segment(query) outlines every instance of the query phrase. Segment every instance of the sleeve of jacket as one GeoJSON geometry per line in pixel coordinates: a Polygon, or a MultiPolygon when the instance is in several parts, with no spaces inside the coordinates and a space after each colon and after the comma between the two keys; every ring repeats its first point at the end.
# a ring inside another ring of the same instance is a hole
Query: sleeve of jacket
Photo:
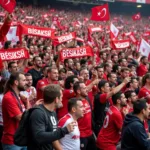
{"type": "Polygon", "coordinates": [[[6,36],[10,28],[11,24],[11,22],[6,19],[4,22],[4,23],[1,28],[0,31],[0,42],[5,40],[5,36],[6,36]]]}
{"type": "Polygon", "coordinates": [[[44,114],[41,110],[38,109],[33,111],[30,117],[30,129],[32,133],[33,139],[36,143],[41,144],[49,144],[54,141],[58,140],[65,136],[65,135],[69,133],[66,127],[64,128],[59,128],[55,131],[50,132],[46,132],[46,118],[44,114]]]}
{"type": "Polygon", "coordinates": [[[132,132],[134,137],[136,137],[134,138],[138,140],[137,141],[141,146],[141,148],[142,146],[144,150],[150,150],[150,140],[148,140],[148,136],[145,130],[144,126],[141,125],[143,124],[139,124],[134,127],[134,131],[132,132]]]}

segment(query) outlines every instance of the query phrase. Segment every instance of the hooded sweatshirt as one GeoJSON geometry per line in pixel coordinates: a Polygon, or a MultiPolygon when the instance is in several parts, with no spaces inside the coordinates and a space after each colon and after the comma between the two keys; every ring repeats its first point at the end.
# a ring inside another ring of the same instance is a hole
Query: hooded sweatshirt
{"type": "Polygon", "coordinates": [[[148,140],[148,136],[146,132],[144,127],[144,123],[137,117],[134,114],[130,113],[132,114],[127,114],[125,118],[122,131],[121,144],[121,150],[150,150],[150,140],[148,140]]]}

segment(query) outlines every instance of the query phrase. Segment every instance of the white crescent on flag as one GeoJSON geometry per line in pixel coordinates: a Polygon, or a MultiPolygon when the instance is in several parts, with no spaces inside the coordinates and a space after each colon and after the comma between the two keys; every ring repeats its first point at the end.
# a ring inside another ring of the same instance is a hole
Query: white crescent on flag
{"type": "MultiPolygon", "coordinates": [[[[10,3],[10,0],[9,0],[4,4],[7,5],[10,3]]],[[[4,2],[6,0],[3,0],[3,4],[4,2]]]]}
{"type": "Polygon", "coordinates": [[[106,8],[103,8],[99,13],[98,11],[98,16],[100,16],[100,18],[104,18],[106,15],[106,8]],[[104,15],[102,17],[101,15],[104,10],[104,15]]]}

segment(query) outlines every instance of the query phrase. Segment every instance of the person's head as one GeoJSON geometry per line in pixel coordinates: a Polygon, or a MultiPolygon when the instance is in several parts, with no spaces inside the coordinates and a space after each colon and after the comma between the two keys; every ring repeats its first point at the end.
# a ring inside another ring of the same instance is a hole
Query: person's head
{"type": "Polygon", "coordinates": [[[72,75],[68,77],[67,77],[64,84],[65,89],[69,89],[72,88],[74,83],[78,81],[78,80],[77,76],[73,75],[72,75]]]}
{"type": "Polygon", "coordinates": [[[147,104],[146,99],[138,99],[138,100],[134,102],[133,107],[133,113],[136,115],[140,115],[142,117],[143,121],[146,119],[150,118],[149,117],[150,112],[148,102],[147,104]]]}
{"type": "Polygon", "coordinates": [[[103,66],[96,66],[95,69],[97,70],[98,78],[101,79],[103,78],[104,74],[104,70],[103,66]]]}
{"type": "Polygon", "coordinates": [[[130,70],[128,69],[130,68],[124,67],[122,68],[121,69],[121,77],[124,78],[129,77],[130,70]]]}
{"type": "Polygon", "coordinates": [[[111,57],[111,60],[114,62],[112,63],[117,63],[118,61],[118,55],[117,54],[113,54],[111,57]]]}
{"type": "Polygon", "coordinates": [[[74,73],[72,70],[68,69],[66,73],[66,77],[68,77],[75,74],[74,73]]]}
{"type": "Polygon", "coordinates": [[[80,62],[75,62],[75,63],[74,65],[75,69],[79,71],[81,68],[80,62]]]}
{"type": "Polygon", "coordinates": [[[83,58],[83,59],[80,60],[80,64],[82,68],[85,67],[89,66],[88,65],[87,60],[83,58]]]}
{"type": "Polygon", "coordinates": [[[86,67],[82,67],[84,68],[81,68],[80,72],[80,76],[81,76],[85,79],[83,80],[88,80],[89,78],[89,72],[86,67]]]}
{"type": "Polygon", "coordinates": [[[42,68],[42,61],[41,57],[37,56],[36,55],[33,59],[33,65],[37,68],[42,68]]]}
{"type": "Polygon", "coordinates": [[[120,59],[118,61],[121,67],[127,67],[128,65],[127,60],[124,58],[120,59]]]}
{"type": "Polygon", "coordinates": [[[117,93],[112,96],[112,100],[114,105],[118,105],[122,107],[126,106],[127,104],[127,100],[124,94],[125,93],[119,92],[117,93]]]}
{"type": "Polygon", "coordinates": [[[84,110],[82,100],[79,98],[71,98],[73,99],[69,99],[68,104],[68,112],[76,117],[76,119],[83,117],[84,113],[84,110]]]}
{"type": "Polygon", "coordinates": [[[130,88],[132,88],[134,90],[138,88],[139,84],[139,82],[136,77],[131,77],[131,79],[127,86],[130,88]]]}
{"type": "Polygon", "coordinates": [[[9,62],[8,65],[8,69],[10,73],[14,73],[18,71],[18,64],[15,62],[9,62]]]}
{"type": "Polygon", "coordinates": [[[105,63],[104,66],[104,71],[108,73],[111,73],[112,69],[112,64],[108,63],[105,63]]]}
{"type": "Polygon", "coordinates": [[[55,104],[55,108],[61,108],[63,106],[62,102],[62,98],[63,94],[62,96],[62,91],[60,86],[56,84],[51,84],[49,85],[44,88],[43,95],[44,103],[47,104],[53,104],[51,103],[55,104]]]}
{"type": "Polygon", "coordinates": [[[145,65],[148,63],[148,58],[146,56],[142,56],[140,60],[141,63],[145,65]]]}
{"type": "Polygon", "coordinates": [[[12,73],[6,84],[5,89],[5,93],[10,90],[13,89],[15,89],[19,91],[25,91],[27,86],[26,85],[26,78],[24,74],[19,72],[15,72],[17,73],[12,73]]]}
{"type": "Polygon", "coordinates": [[[27,87],[31,87],[33,83],[32,75],[30,73],[26,73],[25,75],[26,79],[26,83],[27,87]]]}
{"type": "Polygon", "coordinates": [[[100,55],[101,59],[106,60],[107,56],[106,52],[101,52],[100,55]]]}
{"type": "Polygon", "coordinates": [[[61,68],[59,71],[59,78],[63,80],[67,79],[66,78],[66,69],[65,68],[61,68]]]}
{"type": "Polygon", "coordinates": [[[125,92],[125,97],[126,97],[128,102],[133,104],[137,99],[137,96],[135,92],[131,90],[125,92]]]}
{"type": "Polygon", "coordinates": [[[108,74],[107,77],[109,82],[112,83],[117,83],[117,77],[116,73],[112,72],[108,74]]]}
{"type": "Polygon", "coordinates": [[[150,85],[150,73],[147,73],[143,76],[142,81],[142,86],[145,86],[146,84],[150,85]]]}
{"type": "Polygon", "coordinates": [[[108,82],[109,81],[104,80],[101,80],[98,85],[98,90],[99,88],[100,92],[104,93],[108,93],[110,90],[110,86],[108,82]]]}
{"type": "Polygon", "coordinates": [[[72,59],[65,59],[64,62],[65,67],[72,69],[73,69],[74,65],[74,63],[72,59]]]}
{"type": "Polygon", "coordinates": [[[119,60],[120,59],[126,58],[125,57],[125,53],[121,51],[118,53],[119,60]]]}
{"type": "Polygon", "coordinates": [[[55,67],[50,67],[47,72],[48,74],[48,78],[52,81],[58,81],[58,75],[59,77],[58,73],[58,69],[55,67]]]}
{"type": "Polygon", "coordinates": [[[47,72],[50,67],[47,65],[42,68],[42,72],[44,77],[47,77],[47,72]]]}
{"type": "Polygon", "coordinates": [[[88,96],[87,88],[84,82],[76,82],[75,84],[74,82],[73,89],[74,91],[77,96],[79,96],[84,97],[84,98],[88,96]]]}

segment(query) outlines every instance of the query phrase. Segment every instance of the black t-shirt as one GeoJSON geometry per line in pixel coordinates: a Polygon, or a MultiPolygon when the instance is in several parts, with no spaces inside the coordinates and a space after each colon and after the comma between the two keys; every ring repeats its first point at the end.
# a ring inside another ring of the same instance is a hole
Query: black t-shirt
{"type": "Polygon", "coordinates": [[[101,93],[99,93],[95,95],[94,102],[94,116],[95,124],[99,125],[101,128],[103,126],[104,118],[105,120],[106,113],[108,110],[110,106],[110,104],[108,100],[107,99],[105,103],[101,103],[100,101],[100,97],[101,93]]]}
{"type": "Polygon", "coordinates": [[[42,72],[40,71],[38,71],[33,68],[34,69],[29,70],[28,73],[30,73],[32,75],[33,81],[33,85],[35,88],[37,83],[38,81],[38,80],[42,79],[43,75],[42,77],[42,72]]]}
{"type": "Polygon", "coordinates": [[[29,150],[53,150],[52,143],[54,141],[58,140],[63,137],[68,133],[68,131],[66,127],[65,128],[61,128],[57,129],[57,122],[56,113],[48,110],[42,105],[38,106],[40,107],[44,110],[43,111],[40,109],[35,109],[32,113],[30,117],[29,126],[29,141],[30,141],[27,148],[29,150]]]}

